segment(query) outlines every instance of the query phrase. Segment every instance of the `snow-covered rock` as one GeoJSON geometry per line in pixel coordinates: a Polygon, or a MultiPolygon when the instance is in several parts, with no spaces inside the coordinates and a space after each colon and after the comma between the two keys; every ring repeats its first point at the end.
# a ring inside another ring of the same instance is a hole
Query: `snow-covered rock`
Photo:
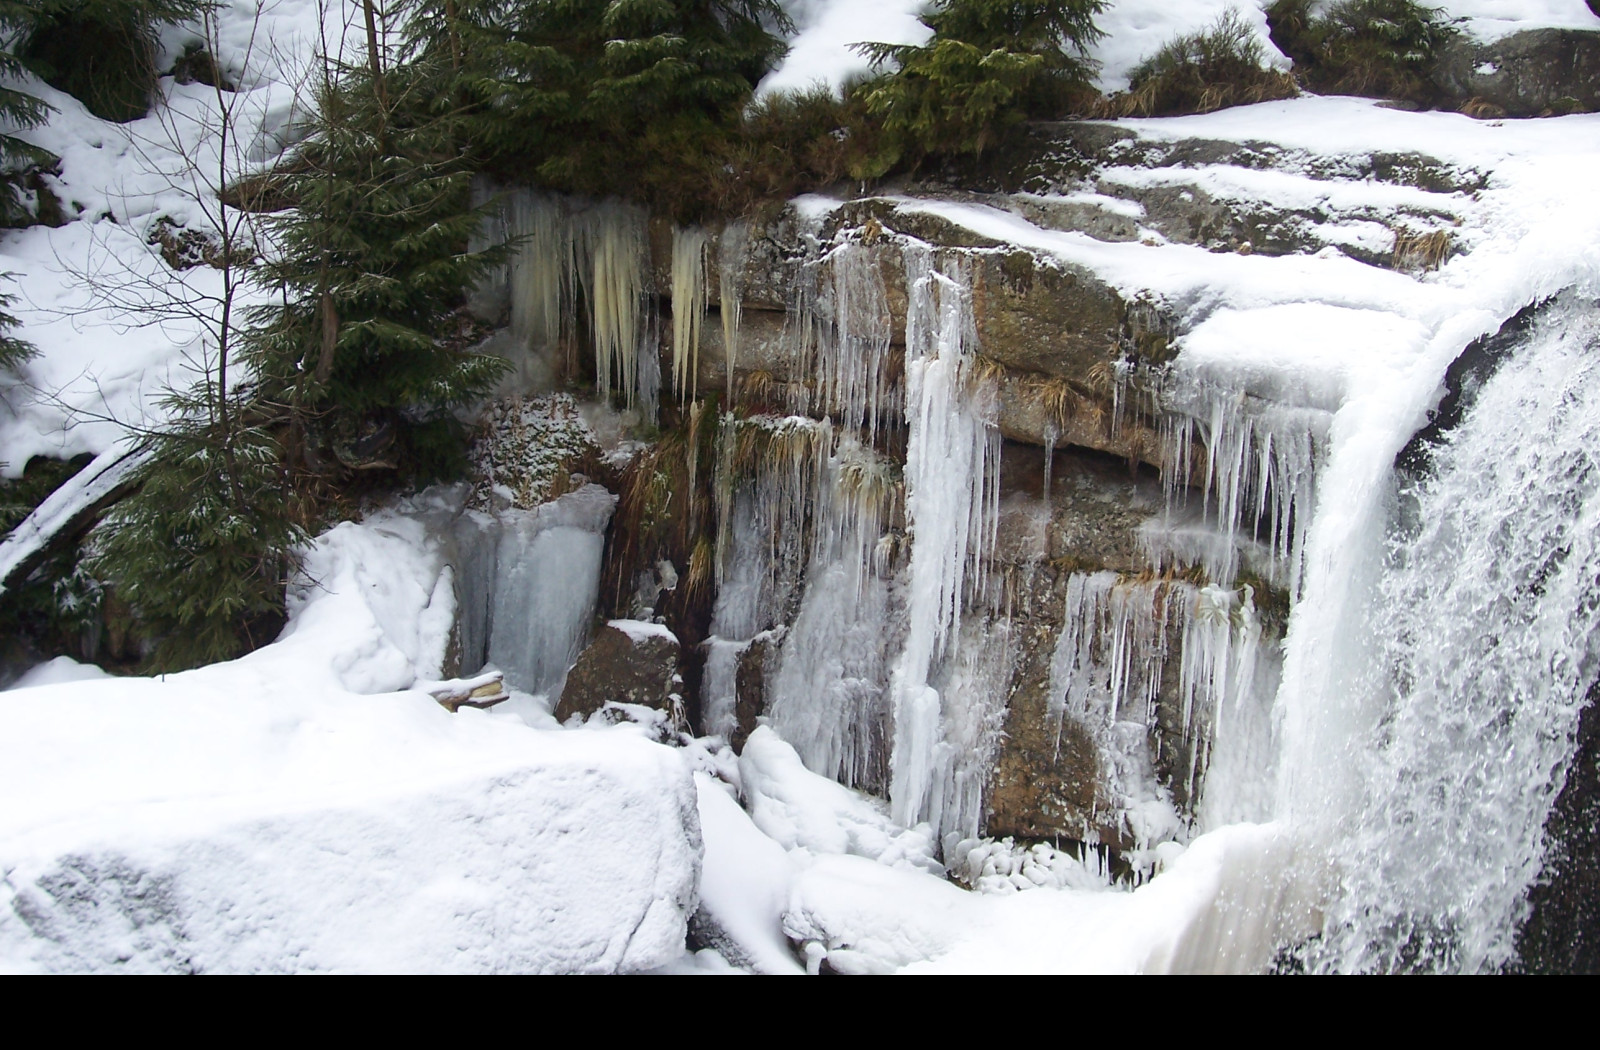
{"type": "Polygon", "coordinates": [[[443,709],[416,681],[436,677],[451,619],[450,575],[421,522],[398,512],[340,526],[318,540],[306,558],[307,575],[292,593],[292,622],[281,640],[243,659],[161,678],[64,681],[66,674],[39,675],[47,684],[0,694],[0,970],[256,972],[271,971],[607,972],[661,967],[682,955],[688,918],[695,911],[702,845],[694,784],[682,752],[651,743],[632,727],[576,732],[532,729],[516,716],[443,709]]]}

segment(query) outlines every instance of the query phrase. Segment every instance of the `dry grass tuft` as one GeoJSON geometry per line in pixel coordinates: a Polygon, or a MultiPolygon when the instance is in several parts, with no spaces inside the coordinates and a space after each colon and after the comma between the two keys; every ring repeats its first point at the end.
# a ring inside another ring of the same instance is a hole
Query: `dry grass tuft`
{"type": "Polygon", "coordinates": [[[1211,112],[1224,108],[1294,97],[1299,91],[1292,74],[1264,67],[1265,55],[1252,27],[1236,9],[1229,9],[1209,29],[1175,38],[1141,63],[1130,76],[1130,89],[1101,99],[1094,115],[1113,118],[1161,116],[1211,112]]]}
{"type": "Polygon", "coordinates": [[[1419,233],[1400,228],[1395,230],[1395,241],[1392,257],[1392,265],[1395,270],[1428,271],[1437,270],[1448,258],[1453,247],[1453,236],[1450,231],[1442,229],[1419,233]]]}

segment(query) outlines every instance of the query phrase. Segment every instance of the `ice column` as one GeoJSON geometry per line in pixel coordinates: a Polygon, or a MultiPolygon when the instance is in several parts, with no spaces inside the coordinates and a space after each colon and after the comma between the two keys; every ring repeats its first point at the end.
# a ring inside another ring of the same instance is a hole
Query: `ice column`
{"type": "Polygon", "coordinates": [[[953,255],[937,266],[930,247],[916,242],[904,249],[909,298],[906,346],[906,404],[908,448],[904,479],[907,525],[912,544],[906,587],[907,637],[892,674],[891,689],[894,723],[890,796],[895,819],[908,826],[937,815],[943,800],[936,795],[952,750],[944,739],[941,694],[930,682],[959,628],[969,573],[991,549],[998,521],[998,466],[1000,447],[994,391],[972,374],[977,346],[966,260],[953,255]]]}

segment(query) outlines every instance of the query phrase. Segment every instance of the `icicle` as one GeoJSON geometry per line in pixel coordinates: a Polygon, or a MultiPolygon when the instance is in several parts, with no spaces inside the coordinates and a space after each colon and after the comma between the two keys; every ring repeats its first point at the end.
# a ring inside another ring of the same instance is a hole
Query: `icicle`
{"type": "Polygon", "coordinates": [[[1053,464],[1058,436],[1058,428],[1053,420],[1045,424],[1043,435],[1044,441],[1044,467],[1041,497],[1048,504],[1052,496],[1053,464]]]}
{"type": "MultiPolygon", "coordinates": [[[[1321,458],[1330,418],[1326,411],[1269,403],[1215,383],[1181,376],[1170,380],[1161,397],[1168,411],[1163,420],[1163,475],[1170,510],[1189,498],[1197,438],[1205,451],[1204,477],[1200,481],[1202,514],[1213,514],[1226,543],[1215,545],[1202,564],[1211,577],[1226,587],[1239,571],[1239,544],[1259,540],[1272,558],[1265,567],[1269,578],[1297,594],[1301,577],[1304,540],[1314,506],[1316,465],[1321,458]]],[[[1167,552],[1153,549],[1161,566],[1172,564],[1167,552]]]]}
{"type": "Polygon", "coordinates": [[[620,385],[628,407],[633,408],[638,396],[638,359],[646,290],[646,244],[644,214],[640,209],[616,202],[604,202],[581,215],[575,239],[578,272],[588,301],[594,344],[597,388],[604,399],[610,397],[615,385],[620,385]]]}
{"type": "Polygon", "coordinates": [[[738,356],[741,324],[744,271],[748,261],[749,247],[748,226],[741,222],[730,222],[724,229],[719,242],[719,306],[723,340],[727,388],[726,400],[729,405],[733,400],[733,382],[738,356]]]}
{"type": "Polygon", "coordinates": [[[809,260],[798,272],[785,334],[786,349],[797,374],[812,377],[811,383],[791,390],[791,409],[796,412],[830,416],[851,429],[865,430],[868,441],[872,441],[885,413],[899,409],[888,366],[892,338],[891,319],[879,255],[856,241],[847,241],[818,259],[809,260]]]}
{"type": "Polygon", "coordinates": [[[521,240],[510,267],[510,317],[512,329],[519,341],[529,349],[553,348],[558,345],[564,325],[570,329],[573,310],[573,235],[561,206],[550,198],[523,191],[513,194],[507,208],[508,234],[521,240]]]}
{"type": "Polygon", "coordinates": [[[701,333],[707,302],[706,269],[707,236],[703,228],[674,228],[671,269],[673,328],[673,352],[672,375],[674,391],[681,402],[695,399],[697,388],[698,361],[701,333]]]}

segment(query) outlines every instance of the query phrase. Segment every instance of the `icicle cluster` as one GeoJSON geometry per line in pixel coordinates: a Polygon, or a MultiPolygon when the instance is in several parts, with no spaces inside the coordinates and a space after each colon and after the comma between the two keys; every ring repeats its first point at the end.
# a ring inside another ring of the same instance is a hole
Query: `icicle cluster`
{"type": "Polygon", "coordinates": [[[1162,390],[1163,471],[1170,506],[1191,501],[1190,487],[1200,487],[1203,517],[1214,518],[1222,541],[1204,544],[1201,549],[1184,551],[1181,545],[1155,546],[1151,552],[1160,567],[1195,556],[1211,578],[1227,586],[1238,575],[1240,543],[1259,542],[1271,555],[1265,567],[1268,579],[1296,594],[1300,585],[1304,540],[1314,507],[1316,467],[1323,454],[1330,417],[1326,411],[1267,402],[1210,381],[1177,376],[1162,390]],[[1196,476],[1197,462],[1203,463],[1203,476],[1196,476]]]}
{"type": "Polygon", "coordinates": [[[513,333],[531,351],[553,351],[563,340],[575,341],[577,303],[581,297],[587,308],[588,328],[594,343],[596,383],[603,398],[619,389],[629,407],[650,407],[656,400],[660,381],[655,339],[648,316],[649,287],[645,213],[639,208],[612,200],[577,208],[551,198],[524,191],[512,194],[504,211],[506,236],[519,242],[508,275],[513,333]]]}
{"type": "Polygon", "coordinates": [[[1088,733],[1099,753],[1104,807],[1141,847],[1173,835],[1179,827],[1169,792],[1159,784],[1152,763],[1152,737],[1160,732],[1158,714],[1165,695],[1176,686],[1182,735],[1192,750],[1186,796],[1203,798],[1202,805],[1237,819],[1263,817],[1262,812],[1238,813],[1237,782],[1266,783],[1270,778],[1234,768],[1235,752],[1258,755],[1253,745],[1265,723],[1277,677],[1261,673],[1260,628],[1249,586],[1236,590],[1164,580],[1125,580],[1111,572],[1072,575],[1068,581],[1063,622],[1050,667],[1050,710],[1059,718],[1069,718],[1088,733]],[[1228,760],[1231,775],[1218,790],[1224,800],[1211,801],[1211,780],[1200,781],[1198,773],[1219,760],[1228,760]],[[1171,638],[1179,638],[1180,651],[1175,684],[1171,674],[1171,638]]]}
{"type": "Polygon", "coordinates": [[[857,241],[847,241],[801,268],[795,293],[796,309],[791,312],[785,336],[796,373],[811,378],[808,385],[797,384],[791,389],[792,411],[829,416],[847,428],[864,431],[869,444],[890,413],[898,416],[897,392],[890,380],[891,318],[878,253],[857,241]]]}
{"type": "Polygon", "coordinates": [[[735,369],[738,358],[741,326],[744,271],[749,255],[749,228],[744,222],[730,222],[724,229],[720,238],[718,254],[719,272],[719,305],[725,361],[727,403],[732,404],[735,369]]]}
{"type": "Polygon", "coordinates": [[[673,388],[680,401],[693,400],[696,394],[701,331],[707,307],[707,283],[706,262],[708,238],[704,230],[696,227],[674,229],[671,265],[671,283],[673,334],[673,357],[672,372],[673,388]]]}
{"type": "Polygon", "coordinates": [[[973,373],[977,343],[966,260],[953,255],[937,265],[930,248],[915,242],[904,249],[909,300],[905,355],[908,448],[905,472],[907,529],[912,541],[906,586],[907,636],[893,673],[894,739],[890,799],[896,819],[909,827],[944,807],[936,791],[945,780],[943,739],[943,700],[931,681],[959,627],[969,572],[989,554],[997,531],[1000,437],[996,425],[997,401],[993,386],[979,382],[973,373]]]}

